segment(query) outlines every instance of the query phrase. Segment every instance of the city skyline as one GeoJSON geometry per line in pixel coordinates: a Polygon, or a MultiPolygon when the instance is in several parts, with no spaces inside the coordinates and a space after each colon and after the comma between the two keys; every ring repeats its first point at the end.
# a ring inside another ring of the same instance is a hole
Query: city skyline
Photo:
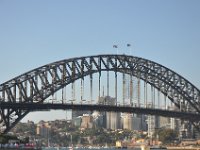
{"type": "MultiPolygon", "coordinates": [[[[200,12],[199,8],[200,4],[198,0],[188,1],[190,0],[164,1],[127,1],[125,2],[112,0],[108,2],[104,0],[100,2],[86,1],[87,2],[78,1],[74,2],[64,1],[54,2],[56,1],[30,1],[20,0],[18,1],[0,0],[0,17],[1,21],[0,28],[0,49],[1,53],[0,58],[0,65],[1,71],[0,82],[3,83],[23,73],[46,64],[56,61],[76,57],[101,54],[130,54],[131,49],[132,55],[142,57],[154,61],[175,71],[187,79],[198,88],[200,88],[200,79],[199,81],[200,71],[199,66],[200,46],[199,42],[200,36],[200,12]],[[113,44],[118,46],[118,51],[113,48],[113,44]],[[131,44],[131,47],[127,48],[127,44],[131,44]]],[[[39,116],[45,119],[49,117],[46,115],[42,116],[40,112],[24,117],[28,120],[29,118],[34,119],[39,116]]],[[[52,113],[57,118],[61,115],[58,111],[52,113]]]]}

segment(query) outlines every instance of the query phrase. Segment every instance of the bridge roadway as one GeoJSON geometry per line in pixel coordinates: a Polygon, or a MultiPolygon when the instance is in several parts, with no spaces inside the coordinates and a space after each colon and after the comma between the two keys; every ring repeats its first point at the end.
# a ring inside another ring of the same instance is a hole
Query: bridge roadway
{"type": "Polygon", "coordinates": [[[140,107],[122,106],[115,106],[95,104],[76,104],[70,103],[64,104],[56,103],[21,103],[5,102],[1,102],[0,104],[0,108],[3,109],[16,109],[32,111],[45,110],[52,110],[50,109],[57,110],[70,110],[68,109],[77,110],[84,110],[97,111],[116,112],[121,112],[128,113],[156,115],[159,116],[168,117],[179,118],[184,120],[188,120],[193,122],[197,122],[200,121],[200,114],[196,113],[189,112],[185,112],[166,110],[161,109],[145,108],[140,107]]]}

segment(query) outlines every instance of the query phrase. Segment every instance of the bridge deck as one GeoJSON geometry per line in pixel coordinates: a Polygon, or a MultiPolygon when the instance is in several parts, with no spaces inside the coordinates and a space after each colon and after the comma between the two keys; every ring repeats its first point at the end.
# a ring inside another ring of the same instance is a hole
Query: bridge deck
{"type": "Polygon", "coordinates": [[[26,110],[30,111],[45,110],[51,110],[49,109],[58,110],[70,110],[68,109],[79,110],[101,111],[123,112],[128,113],[145,114],[156,115],[160,116],[169,117],[180,118],[185,120],[189,120],[191,121],[196,122],[200,121],[200,114],[196,113],[188,112],[183,112],[159,109],[149,108],[136,107],[128,106],[118,106],[90,104],[76,104],[70,103],[64,104],[40,103],[17,103],[5,102],[1,102],[0,104],[0,108],[2,109],[6,109],[8,108],[26,110]]]}

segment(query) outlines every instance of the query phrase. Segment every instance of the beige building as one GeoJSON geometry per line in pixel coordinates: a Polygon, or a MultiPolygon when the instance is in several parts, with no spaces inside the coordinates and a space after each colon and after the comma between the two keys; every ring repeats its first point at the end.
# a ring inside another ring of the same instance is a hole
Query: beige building
{"type": "Polygon", "coordinates": [[[83,114],[82,118],[81,127],[81,128],[85,128],[83,129],[88,128],[92,128],[93,126],[93,120],[91,115],[87,114],[83,114]]]}
{"type": "Polygon", "coordinates": [[[123,113],[122,117],[123,129],[127,129],[132,130],[133,128],[133,114],[125,113],[123,113]]]}
{"type": "Polygon", "coordinates": [[[51,128],[51,125],[50,127],[49,123],[42,121],[41,121],[37,124],[36,133],[36,134],[41,136],[45,137],[49,136],[49,132],[51,128]]]}
{"type": "Polygon", "coordinates": [[[114,130],[119,129],[120,119],[120,113],[114,112],[106,112],[106,127],[107,129],[111,129],[114,130]]]}

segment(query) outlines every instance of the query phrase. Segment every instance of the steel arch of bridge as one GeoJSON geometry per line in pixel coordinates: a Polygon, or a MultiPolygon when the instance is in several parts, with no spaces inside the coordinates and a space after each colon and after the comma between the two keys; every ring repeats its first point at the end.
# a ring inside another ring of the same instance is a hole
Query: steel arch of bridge
{"type": "MultiPolygon", "coordinates": [[[[96,73],[100,73],[100,75],[102,71],[111,71],[124,73],[132,75],[143,80],[156,88],[165,95],[180,109],[180,104],[184,106],[181,110],[185,112],[191,112],[195,113],[200,114],[200,90],[187,80],[180,75],[171,70],[170,69],[152,61],[142,58],[132,56],[122,55],[97,55],[95,56],[79,57],[75,58],[67,59],[48,64],[25,73],[4,83],[0,85],[0,103],[4,103],[7,102],[15,104],[16,103],[41,103],[50,96],[67,85],[74,82],[76,80],[83,78],[88,75],[96,73]]],[[[17,108],[4,108],[0,107],[0,126],[3,133],[7,132],[27,114],[29,113],[29,110],[24,110],[17,108]]]]}

